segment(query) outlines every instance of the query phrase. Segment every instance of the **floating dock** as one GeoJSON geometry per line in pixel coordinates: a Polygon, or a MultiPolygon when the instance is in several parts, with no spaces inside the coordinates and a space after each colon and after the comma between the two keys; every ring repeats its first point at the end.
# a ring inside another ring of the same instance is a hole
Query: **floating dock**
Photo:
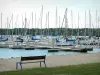
{"type": "Polygon", "coordinates": [[[24,49],[26,50],[34,50],[35,48],[28,47],[26,48],[24,49]]]}
{"type": "Polygon", "coordinates": [[[23,46],[16,47],[12,47],[12,49],[23,49],[28,50],[41,49],[47,49],[49,53],[50,52],[54,52],[63,51],[68,51],[79,52],[83,52],[92,51],[94,49],[92,48],[87,48],[83,47],[85,48],[78,46],[80,47],[70,46],[55,46],[47,45],[49,46],[45,45],[30,45],[32,46],[28,45],[30,46],[25,46],[21,47],[23,46]]]}
{"type": "Polygon", "coordinates": [[[91,48],[70,48],[58,47],[60,48],[56,48],[48,49],[48,52],[53,52],[57,51],[55,52],[60,51],[66,51],[67,53],[67,51],[80,52],[86,52],[91,50],[92,52],[93,48],[89,49],[91,48]]]}

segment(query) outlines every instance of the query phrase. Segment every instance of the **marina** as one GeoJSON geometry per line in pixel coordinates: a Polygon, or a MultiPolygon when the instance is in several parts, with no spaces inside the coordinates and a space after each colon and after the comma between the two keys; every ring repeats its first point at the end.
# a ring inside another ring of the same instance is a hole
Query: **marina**
{"type": "Polygon", "coordinates": [[[99,10],[100,5],[100,1],[90,0],[0,0],[0,75],[30,75],[34,74],[35,75],[82,75],[91,75],[95,75],[100,73],[99,69],[100,59],[100,8],[99,10]]]}
{"type": "MultiPolygon", "coordinates": [[[[50,52],[57,52],[64,51],[66,55],[67,52],[78,53],[82,53],[94,52],[95,49],[99,49],[100,47],[100,38],[99,29],[95,27],[93,28],[91,24],[92,24],[92,22],[91,18],[92,14],[90,10],[88,10],[88,14],[87,14],[85,10],[84,15],[84,22],[83,24],[85,25],[82,29],[80,24],[81,20],[79,19],[83,18],[82,16],[81,18],[80,13],[77,13],[77,27],[73,28],[74,22],[73,24],[74,11],[70,10],[72,11],[68,12],[68,8],[65,9],[64,14],[61,14],[65,17],[61,18],[62,19],[62,23],[60,23],[60,15],[58,15],[58,9],[56,6],[55,13],[55,19],[54,23],[55,27],[54,28],[50,28],[50,11],[46,12],[45,21],[44,23],[43,16],[44,15],[43,10],[44,8],[42,4],[40,15],[41,14],[37,19],[37,13],[35,13],[31,12],[30,16],[28,16],[27,17],[27,13],[23,14],[22,13],[22,17],[17,14],[16,18],[12,13],[10,20],[7,16],[5,27],[7,28],[2,28],[3,24],[4,24],[3,21],[4,14],[2,12],[0,16],[1,23],[0,36],[0,48],[3,49],[1,48],[7,49],[13,51],[11,50],[18,51],[16,50],[22,51],[26,50],[30,51],[34,51],[38,50],[50,52]],[[68,16],[70,12],[71,22],[72,27],[68,27],[70,26],[69,22],[69,18],[68,16]],[[87,15],[88,15],[88,22],[86,22],[87,18],[86,14],[87,15]],[[19,21],[21,26],[20,28],[19,26],[19,21]],[[21,21],[18,20],[19,18],[20,17],[21,21]],[[85,26],[88,25],[88,27],[85,26]],[[44,24],[44,28],[43,26],[44,24]],[[30,17],[30,20],[29,18],[30,17]]],[[[97,21],[99,19],[96,10],[96,25],[99,26],[99,21],[97,21]]]]}

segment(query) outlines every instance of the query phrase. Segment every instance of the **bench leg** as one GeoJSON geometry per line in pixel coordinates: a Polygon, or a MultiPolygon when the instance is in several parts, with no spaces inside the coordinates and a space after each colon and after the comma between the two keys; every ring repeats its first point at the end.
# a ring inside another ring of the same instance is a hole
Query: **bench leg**
{"type": "Polygon", "coordinates": [[[20,67],[22,71],[22,62],[20,62],[20,67]]]}
{"type": "Polygon", "coordinates": [[[41,61],[40,63],[40,68],[41,66],[41,61]]]}
{"type": "Polygon", "coordinates": [[[44,60],[44,64],[46,68],[46,62],[44,60]]]}
{"type": "Polygon", "coordinates": [[[16,62],[16,71],[18,68],[18,62],[16,62]]]}

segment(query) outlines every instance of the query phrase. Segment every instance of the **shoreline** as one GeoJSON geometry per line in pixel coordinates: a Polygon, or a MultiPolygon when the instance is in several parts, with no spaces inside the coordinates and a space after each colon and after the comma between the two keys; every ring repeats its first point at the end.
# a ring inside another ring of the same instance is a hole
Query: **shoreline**
{"type": "MultiPolygon", "coordinates": [[[[74,65],[82,64],[91,63],[96,63],[100,62],[100,53],[92,53],[90,54],[81,54],[67,55],[53,56],[46,56],[46,61],[47,67],[57,67],[61,66],[74,65]]],[[[9,71],[16,70],[16,62],[20,61],[20,58],[18,57],[16,58],[2,59],[0,59],[0,71],[9,71]]],[[[30,63],[28,64],[23,64],[23,69],[34,68],[38,68],[40,66],[39,63],[30,63]]],[[[44,67],[44,65],[42,62],[42,67],[44,67]]]]}
{"type": "MultiPolygon", "coordinates": [[[[59,55],[46,55],[46,57],[59,56],[69,56],[76,55],[89,54],[100,54],[100,52],[96,53],[83,53],[79,54],[81,53],[75,54],[69,54],[63,55],[65,54],[59,55]]],[[[5,58],[0,58],[0,60],[2,59],[6,60],[5,59],[7,60],[8,59],[14,59],[22,57],[20,56],[18,57],[13,57],[9,58],[3,57],[5,58]]],[[[40,56],[42,55],[38,55],[36,56],[40,56]]],[[[23,57],[24,57],[24,56],[23,55],[23,57]]]]}

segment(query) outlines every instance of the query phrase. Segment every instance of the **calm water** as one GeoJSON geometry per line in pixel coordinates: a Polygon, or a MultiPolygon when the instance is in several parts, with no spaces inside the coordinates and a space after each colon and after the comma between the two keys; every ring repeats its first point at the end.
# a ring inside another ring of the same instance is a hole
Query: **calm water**
{"type": "MultiPolygon", "coordinates": [[[[45,50],[41,49],[43,50],[38,49],[32,50],[28,50],[20,49],[22,50],[16,49],[12,50],[14,49],[2,48],[0,48],[0,58],[8,58],[15,57],[28,56],[32,56],[45,55],[50,56],[63,55],[67,55],[80,54],[85,54],[81,52],[67,52],[63,51],[55,52],[48,52],[48,50],[45,50]]],[[[89,51],[86,53],[100,53],[100,49],[95,49],[93,51],[89,51]]]]}

